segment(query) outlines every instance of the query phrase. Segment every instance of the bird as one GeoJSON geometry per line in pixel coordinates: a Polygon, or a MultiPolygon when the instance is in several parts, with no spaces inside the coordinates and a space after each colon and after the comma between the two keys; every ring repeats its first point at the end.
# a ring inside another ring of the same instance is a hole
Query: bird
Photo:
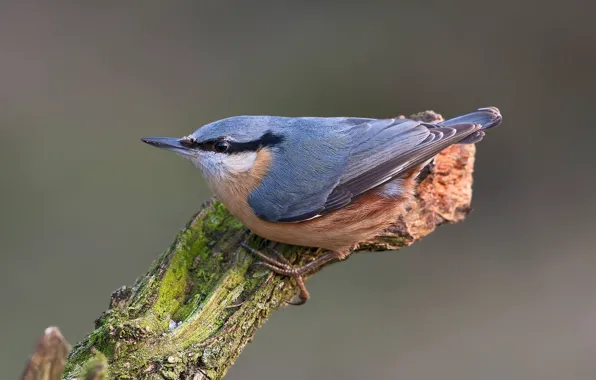
{"type": "Polygon", "coordinates": [[[164,137],[142,138],[143,142],[178,154],[188,159],[199,169],[213,193],[231,213],[257,235],[273,242],[325,249],[326,253],[303,266],[294,266],[281,255],[276,259],[245,244],[243,246],[261,259],[258,263],[278,274],[294,278],[299,288],[297,305],[305,303],[310,295],[304,284],[304,277],[329,261],[345,259],[363,241],[373,238],[404,214],[415,195],[417,177],[439,152],[454,144],[475,144],[482,140],[487,130],[502,123],[502,115],[497,107],[487,107],[444,121],[427,123],[402,117],[381,119],[357,117],[295,117],[251,115],[230,117],[204,125],[189,135],[180,138],[164,137]]]}

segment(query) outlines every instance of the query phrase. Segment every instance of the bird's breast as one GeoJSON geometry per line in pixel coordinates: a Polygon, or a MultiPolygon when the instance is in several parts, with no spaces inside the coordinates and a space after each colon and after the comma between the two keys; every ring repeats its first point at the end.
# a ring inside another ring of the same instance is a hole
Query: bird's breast
{"type": "Polygon", "coordinates": [[[364,194],[348,206],[316,218],[300,222],[286,223],[275,223],[265,221],[256,216],[247,200],[250,193],[260,185],[262,179],[267,172],[270,161],[270,156],[268,152],[260,151],[252,169],[244,173],[240,173],[223,181],[213,188],[216,195],[232,214],[242,221],[254,233],[269,240],[295,245],[325,248],[333,250],[341,250],[350,248],[356,243],[373,238],[394,222],[405,210],[414,192],[415,181],[413,175],[400,179],[398,184],[388,184],[389,188],[381,188],[372,190],[364,194]],[[399,188],[398,192],[393,187],[399,188]]]}

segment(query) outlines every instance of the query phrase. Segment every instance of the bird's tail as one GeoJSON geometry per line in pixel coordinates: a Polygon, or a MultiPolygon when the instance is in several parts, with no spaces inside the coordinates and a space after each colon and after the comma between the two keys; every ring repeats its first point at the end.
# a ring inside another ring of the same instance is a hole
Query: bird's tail
{"type": "Polygon", "coordinates": [[[487,107],[485,108],[481,108],[473,112],[460,116],[438,123],[439,125],[446,126],[451,126],[456,124],[469,123],[479,124],[482,125],[482,131],[499,125],[502,121],[502,117],[499,110],[495,107],[487,107]]]}
{"type": "Polygon", "coordinates": [[[503,119],[498,108],[494,107],[487,107],[485,108],[481,108],[473,112],[463,115],[438,123],[438,125],[445,126],[452,126],[457,124],[468,123],[481,124],[482,128],[459,142],[461,144],[473,144],[481,141],[485,134],[485,130],[499,125],[503,119]]]}

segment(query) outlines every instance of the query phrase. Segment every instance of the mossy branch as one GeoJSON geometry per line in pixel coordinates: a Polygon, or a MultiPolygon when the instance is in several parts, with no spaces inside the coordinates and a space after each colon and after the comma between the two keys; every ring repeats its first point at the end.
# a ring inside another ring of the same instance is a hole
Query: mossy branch
{"type": "MultiPolygon", "coordinates": [[[[124,287],[113,293],[109,308],[95,322],[95,331],[74,347],[66,364],[64,379],[84,379],[97,364],[108,362],[107,368],[101,367],[107,378],[124,379],[221,379],[265,320],[296,293],[295,283],[287,278],[273,275],[260,267],[250,266],[256,259],[239,245],[248,240],[253,247],[266,242],[253,235],[217,201],[211,200],[201,206],[200,210],[180,232],[169,249],[158,258],[146,275],[139,278],[131,288],[124,287]]],[[[447,149],[437,156],[434,167],[420,183],[417,198],[407,215],[373,241],[361,242],[359,250],[396,250],[409,245],[428,234],[441,224],[462,221],[470,210],[472,177],[475,149],[474,145],[456,145],[447,149]]],[[[321,252],[311,249],[284,245],[276,247],[296,264],[302,264],[316,257],[321,252]]],[[[413,117],[427,121],[434,121],[441,116],[428,111],[413,117]]]]}

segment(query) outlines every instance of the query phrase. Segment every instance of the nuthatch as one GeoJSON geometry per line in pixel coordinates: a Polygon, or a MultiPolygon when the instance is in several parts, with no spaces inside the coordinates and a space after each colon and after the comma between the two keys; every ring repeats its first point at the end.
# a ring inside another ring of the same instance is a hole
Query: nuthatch
{"type": "Polygon", "coordinates": [[[276,273],[295,278],[300,288],[301,304],[309,298],[302,277],[330,260],[346,258],[358,242],[370,239],[396,221],[413,198],[417,175],[442,150],[454,144],[473,144],[482,140],[486,129],[499,125],[503,117],[496,107],[488,107],[439,123],[425,123],[404,118],[382,119],[347,117],[309,117],[237,116],[213,122],[182,138],[142,138],[145,143],[177,153],[191,160],[201,171],[211,189],[229,211],[259,236],[276,242],[328,249],[328,253],[300,267],[294,267],[282,259],[277,260],[245,246],[262,259],[260,263],[276,273]]]}

